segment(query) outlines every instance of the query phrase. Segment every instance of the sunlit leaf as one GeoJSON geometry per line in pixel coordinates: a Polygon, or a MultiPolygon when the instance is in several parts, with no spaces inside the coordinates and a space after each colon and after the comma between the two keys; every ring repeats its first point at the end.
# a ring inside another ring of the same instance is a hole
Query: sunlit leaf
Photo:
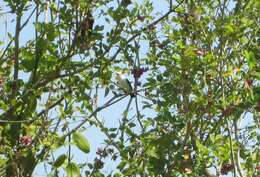
{"type": "Polygon", "coordinates": [[[73,140],[76,146],[81,150],[86,153],[89,153],[90,151],[90,145],[88,141],[83,134],[79,133],[80,132],[76,132],[74,133],[73,134],[73,140]]]}

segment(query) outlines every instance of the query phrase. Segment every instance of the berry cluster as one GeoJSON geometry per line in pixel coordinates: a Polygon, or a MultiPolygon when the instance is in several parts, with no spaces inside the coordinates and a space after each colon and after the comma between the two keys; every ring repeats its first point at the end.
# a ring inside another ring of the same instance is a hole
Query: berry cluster
{"type": "Polygon", "coordinates": [[[32,138],[29,136],[23,136],[23,138],[22,136],[20,140],[23,145],[27,146],[32,144],[32,138]]]}
{"type": "Polygon", "coordinates": [[[144,72],[148,71],[148,68],[136,68],[134,69],[133,69],[131,73],[133,74],[134,78],[138,78],[142,75],[143,75],[144,72]]]}
{"type": "Polygon", "coordinates": [[[95,158],[94,163],[94,167],[97,169],[102,169],[104,166],[104,162],[102,160],[95,158]]]}
{"type": "Polygon", "coordinates": [[[137,18],[138,20],[143,21],[145,20],[145,17],[140,15],[138,15],[137,18]]]}
{"type": "Polygon", "coordinates": [[[228,172],[230,172],[234,167],[232,164],[228,163],[224,164],[223,164],[221,168],[221,174],[224,175],[228,174],[228,172]]]}
{"type": "Polygon", "coordinates": [[[231,115],[234,111],[234,107],[230,106],[230,107],[225,108],[227,109],[222,110],[222,115],[226,117],[231,115]]]}

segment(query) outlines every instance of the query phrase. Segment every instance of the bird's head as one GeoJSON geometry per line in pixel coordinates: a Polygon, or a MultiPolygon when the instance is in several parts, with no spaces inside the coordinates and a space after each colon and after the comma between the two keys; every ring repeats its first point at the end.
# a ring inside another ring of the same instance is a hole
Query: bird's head
{"type": "Polygon", "coordinates": [[[126,79],[126,75],[122,72],[116,72],[116,76],[117,80],[118,78],[122,79],[126,79]]]}

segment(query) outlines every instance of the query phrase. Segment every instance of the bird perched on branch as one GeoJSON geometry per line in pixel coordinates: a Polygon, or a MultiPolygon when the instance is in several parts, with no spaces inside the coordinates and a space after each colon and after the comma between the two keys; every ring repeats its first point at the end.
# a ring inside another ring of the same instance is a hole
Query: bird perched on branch
{"type": "Polygon", "coordinates": [[[130,82],[122,73],[116,73],[116,80],[119,88],[123,90],[126,94],[131,95],[131,97],[137,96],[135,94],[135,93],[132,92],[134,91],[130,82]]]}
{"type": "Polygon", "coordinates": [[[80,28],[80,37],[89,37],[91,34],[93,27],[94,23],[94,19],[91,13],[88,13],[85,17],[81,23],[80,28]]]}
{"type": "Polygon", "coordinates": [[[79,45],[81,53],[82,52],[83,52],[89,48],[91,40],[92,32],[94,23],[94,19],[91,13],[90,12],[86,14],[81,22],[79,23],[75,38],[77,43],[77,45],[79,45]]]}

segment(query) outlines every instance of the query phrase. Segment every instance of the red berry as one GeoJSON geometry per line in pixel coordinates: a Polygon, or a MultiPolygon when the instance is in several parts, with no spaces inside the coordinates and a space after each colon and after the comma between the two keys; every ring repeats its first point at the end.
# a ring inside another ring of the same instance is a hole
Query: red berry
{"type": "Polygon", "coordinates": [[[24,145],[30,145],[32,142],[32,138],[29,136],[25,136],[21,137],[21,143],[24,145]]]}
{"type": "Polygon", "coordinates": [[[256,170],[260,170],[260,165],[257,165],[256,168],[256,170]]]}

